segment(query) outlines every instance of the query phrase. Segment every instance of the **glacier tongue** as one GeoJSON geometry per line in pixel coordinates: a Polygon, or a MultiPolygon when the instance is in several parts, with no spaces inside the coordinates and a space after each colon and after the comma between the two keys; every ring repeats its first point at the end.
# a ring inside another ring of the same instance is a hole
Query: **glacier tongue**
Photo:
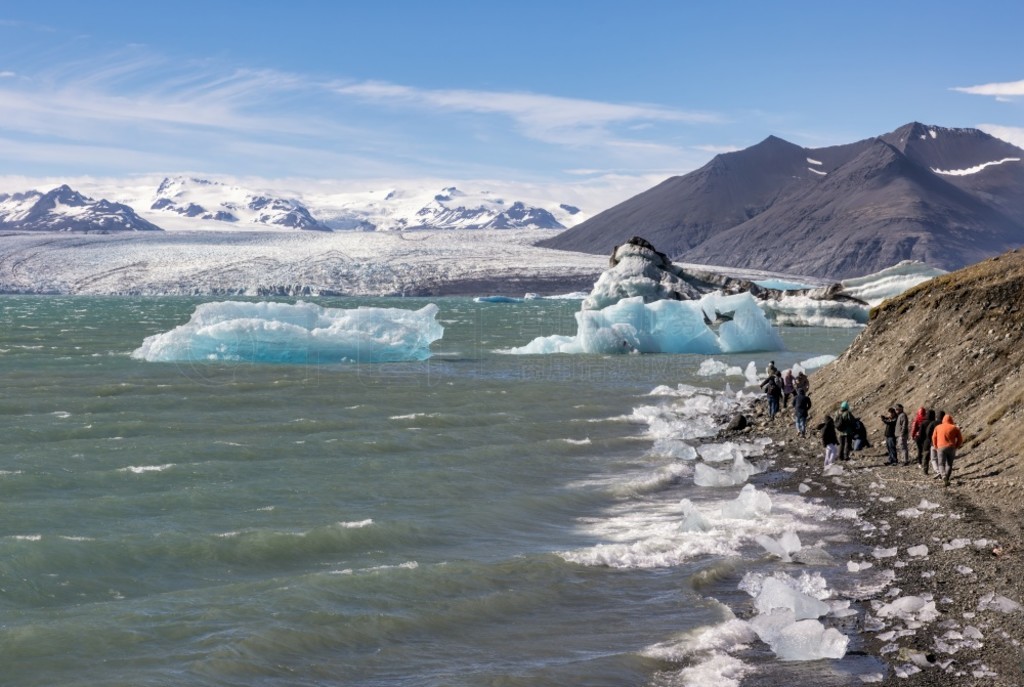
{"type": "Polygon", "coordinates": [[[362,307],[354,309],[327,308],[304,302],[294,304],[266,302],[253,303],[228,301],[200,304],[188,322],[168,332],[147,337],[131,356],[148,361],[190,361],[209,360],[294,363],[377,362],[416,361],[430,357],[430,344],[443,336],[443,327],[436,321],[437,305],[429,304],[416,311],[393,308],[362,307]]]}

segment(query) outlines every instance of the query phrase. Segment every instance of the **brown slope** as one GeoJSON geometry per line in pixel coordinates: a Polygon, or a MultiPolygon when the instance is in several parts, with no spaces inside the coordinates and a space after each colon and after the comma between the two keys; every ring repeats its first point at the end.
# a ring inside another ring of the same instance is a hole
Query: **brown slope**
{"type": "Polygon", "coordinates": [[[679,258],[689,262],[719,264],[742,267],[840,279],[875,272],[907,259],[919,260],[944,269],[957,269],[1024,243],[1024,226],[914,161],[881,139],[875,139],[862,153],[826,176],[820,183],[780,201],[753,219],[711,237],[679,258]]]}
{"type": "Polygon", "coordinates": [[[1022,485],[1024,470],[1020,433],[1024,418],[1024,252],[1016,250],[929,281],[875,308],[870,323],[839,359],[811,375],[816,407],[821,413],[835,411],[842,400],[850,401],[852,411],[874,429],[882,426],[876,418],[897,401],[903,404],[911,418],[920,405],[950,412],[964,433],[966,442],[957,459],[953,486],[1009,527],[1019,528],[1024,508],[1022,485]]]}

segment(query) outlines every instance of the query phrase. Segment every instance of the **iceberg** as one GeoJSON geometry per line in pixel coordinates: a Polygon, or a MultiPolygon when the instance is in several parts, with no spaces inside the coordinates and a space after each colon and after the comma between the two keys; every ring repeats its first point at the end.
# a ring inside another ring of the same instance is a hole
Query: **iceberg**
{"type": "Polygon", "coordinates": [[[510,349],[511,354],[581,353],[613,354],[620,353],[689,353],[706,354],[780,350],[784,348],[781,338],[751,295],[746,293],[727,296],[715,293],[706,295],[697,301],[661,300],[646,304],[641,296],[626,298],[598,310],[582,310],[576,313],[577,331],[576,336],[556,335],[537,338],[524,346],[510,349]],[[724,310],[730,311],[732,319],[721,324],[716,332],[706,321],[720,315],[724,310]]]}
{"type": "Polygon", "coordinates": [[[821,622],[815,619],[796,620],[794,612],[790,610],[776,610],[771,613],[758,615],[749,622],[762,641],[769,645],[773,652],[782,660],[793,661],[816,660],[824,658],[840,659],[845,655],[850,639],[834,628],[825,628],[821,622]]]}
{"type": "Polygon", "coordinates": [[[229,301],[199,304],[188,322],[170,331],[147,337],[131,355],[135,358],[153,362],[188,361],[236,361],[290,363],[391,362],[424,360],[430,357],[430,344],[443,336],[443,326],[436,321],[438,306],[429,304],[416,311],[394,308],[361,307],[354,309],[327,308],[300,301],[294,304],[267,302],[248,302],[229,301]]]}

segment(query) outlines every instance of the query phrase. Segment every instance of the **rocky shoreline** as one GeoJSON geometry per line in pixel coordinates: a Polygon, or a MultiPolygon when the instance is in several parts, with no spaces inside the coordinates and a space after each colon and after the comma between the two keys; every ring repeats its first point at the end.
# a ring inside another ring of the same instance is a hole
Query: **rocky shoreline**
{"type": "MultiPolygon", "coordinates": [[[[886,451],[878,428],[871,433],[873,447],[856,453],[838,469],[824,470],[820,435],[810,429],[806,438],[799,437],[786,410],[771,423],[757,401],[747,416],[750,425],[739,431],[726,431],[723,438],[772,438],[768,451],[778,471],[771,482],[774,489],[794,491],[838,509],[856,509],[861,521],[852,535],[861,554],[845,563],[852,577],[869,575],[889,581],[876,595],[850,599],[861,608],[858,644],[888,667],[880,684],[1009,687],[1024,685],[1024,612],[1018,604],[1024,597],[1024,582],[1020,574],[1021,532],[987,516],[962,487],[955,468],[950,488],[915,465],[886,466],[886,451]]],[[[823,414],[813,413],[809,427],[816,426],[823,414]]]]}

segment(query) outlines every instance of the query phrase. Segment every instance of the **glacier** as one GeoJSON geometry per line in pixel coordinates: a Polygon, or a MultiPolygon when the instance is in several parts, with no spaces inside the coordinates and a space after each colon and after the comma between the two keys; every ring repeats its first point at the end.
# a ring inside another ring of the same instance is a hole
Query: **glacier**
{"type": "Polygon", "coordinates": [[[135,358],[153,362],[194,361],[238,361],[287,363],[392,362],[425,360],[431,356],[430,344],[443,336],[443,326],[437,322],[438,305],[429,304],[417,310],[368,307],[349,309],[328,308],[301,301],[294,303],[224,301],[199,304],[188,322],[169,331],[147,337],[131,355],[135,358]]]}

